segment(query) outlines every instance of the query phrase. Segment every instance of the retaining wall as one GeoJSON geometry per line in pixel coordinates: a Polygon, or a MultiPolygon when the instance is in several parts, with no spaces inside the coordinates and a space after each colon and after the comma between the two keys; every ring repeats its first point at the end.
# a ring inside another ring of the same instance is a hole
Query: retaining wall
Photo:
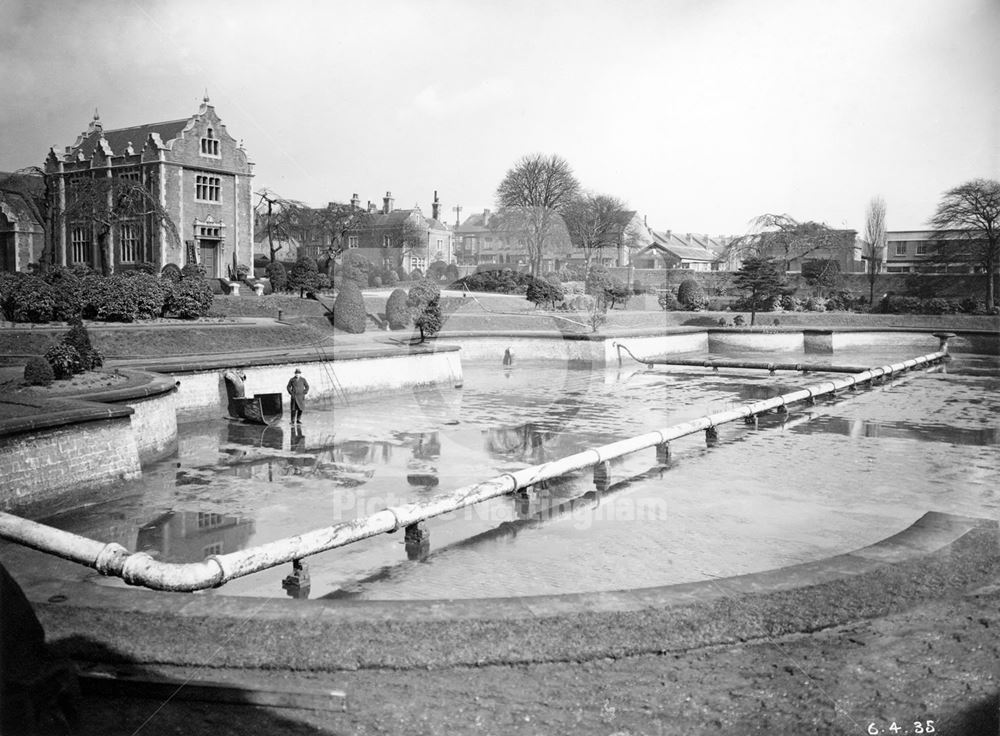
{"type": "Polygon", "coordinates": [[[107,410],[102,410],[99,416],[87,420],[20,432],[0,434],[0,466],[4,471],[0,476],[0,509],[7,510],[28,506],[53,504],[71,490],[75,494],[115,482],[140,477],[141,471],[137,441],[128,412],[118,412],[109,416],[107,410]]]}

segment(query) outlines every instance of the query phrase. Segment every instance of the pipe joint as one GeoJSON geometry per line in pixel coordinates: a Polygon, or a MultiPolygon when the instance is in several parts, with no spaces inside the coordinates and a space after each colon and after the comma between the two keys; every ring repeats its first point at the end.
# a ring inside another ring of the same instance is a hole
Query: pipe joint
{"type": "Polygon", "coordinates": [[[116,576],[121,572],[130,554],[126,548],[116,542],[112,542],[105,545],[102,550],[98,553],[93,566],[100,574],[107,576],[116,576]]]}

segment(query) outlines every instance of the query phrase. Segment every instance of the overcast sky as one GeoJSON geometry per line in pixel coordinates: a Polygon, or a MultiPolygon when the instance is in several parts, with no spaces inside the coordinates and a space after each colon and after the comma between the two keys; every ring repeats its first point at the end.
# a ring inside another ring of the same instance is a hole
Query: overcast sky
{"type": "Polygon", "coordinates": [[[182,118],[195,114],[206,90],[220,117],[256,163],[255,185],[316,206],[358,193],[364,203],[392,190],[399,208],[419,203],[428,214],[433,191],[438,189],[448,221],[493,206],[496,186],[516,159],[531,152],[558,153],[569,161],[585,188],[621,197],[657,230],[738,235],[753,216],[769,212],[861,229],[867,201],[878,193],[887,200],[889,229],[922,228],[943,191],[973,177],[1000,178],[1000,0],[689,0],[363,2],[226,0],[0,0],[0,171],[41,163],[49,147],[71,145],[98,108],[105,129],[182,118]]]}

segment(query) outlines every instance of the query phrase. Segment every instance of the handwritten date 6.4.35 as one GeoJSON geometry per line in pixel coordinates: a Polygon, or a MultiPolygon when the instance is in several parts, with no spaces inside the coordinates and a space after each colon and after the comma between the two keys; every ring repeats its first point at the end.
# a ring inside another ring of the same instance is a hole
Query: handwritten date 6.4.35
{"type": "Polygon", "coordinates": [[[867,730],[867,734],[874,736],[878,736],[882,734],[889,734],[892,736],[922,736],[926,734],[933,734],[937,733],[933,720],[925,720],[921,721],[903,722],[903,725],[899,725],[895,720],[888,724],[876,722],[869,723],[867,730]]]}

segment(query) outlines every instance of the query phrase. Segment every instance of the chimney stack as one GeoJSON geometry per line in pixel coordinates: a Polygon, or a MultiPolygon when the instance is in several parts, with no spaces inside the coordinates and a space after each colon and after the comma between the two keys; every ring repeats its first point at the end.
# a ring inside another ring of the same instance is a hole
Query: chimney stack
{"type": "Polygon", "coordinates": [[[382,214],[388,214],[393,211],[393,205],[394,201],[390,191],[386,191],[386,195],[383,199],[383,205],[382,214]]]}
{"type": "Polygon", "coordinates": [[[438,193],[436,189],[434,192],[434,198],[432,204],[432,219],[436,220],[440,220],[440,203],[438,197],[438,193]]]}
{"type": "Polygon", "coordinates": [[[352,208],[357,210],[360,206],[360,200],[357,193],[353,193],[350,202],[352,208]]]}
{"type": "Polygon", "coordinates": [[[490,209],[484,209],[483,214],[483,226],[488,227],[491,214],[490,209]]]}
{"type": "Polygon", "coordinates": [[[376,207],[375,203],[374,203],[369,200],[367,205],[368,211],[370,214],[374,214],[376,211],[376,207]]]}

